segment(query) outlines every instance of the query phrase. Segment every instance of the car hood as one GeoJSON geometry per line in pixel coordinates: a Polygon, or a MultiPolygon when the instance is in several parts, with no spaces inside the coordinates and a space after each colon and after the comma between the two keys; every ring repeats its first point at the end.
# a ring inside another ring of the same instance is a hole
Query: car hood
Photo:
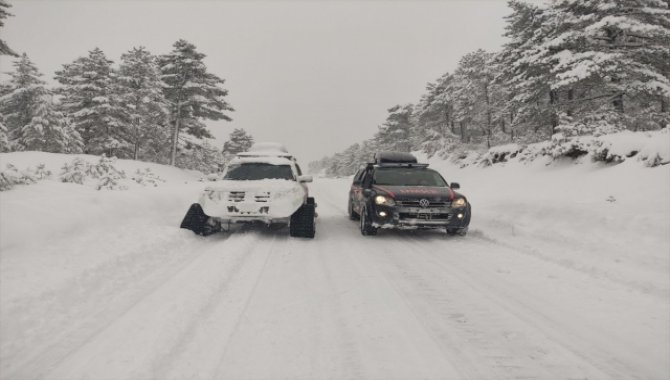
{"type": "Polygon", "coordinates": [[[374,185],[373,188],[379,193],[388,195],[399,201],[410,201],[423,199],[427,199],[431,201],[451,201],[456,198],[457,193],[452,190],[448,187],[437,187],[415,186],[386,186],[374,185]]]}

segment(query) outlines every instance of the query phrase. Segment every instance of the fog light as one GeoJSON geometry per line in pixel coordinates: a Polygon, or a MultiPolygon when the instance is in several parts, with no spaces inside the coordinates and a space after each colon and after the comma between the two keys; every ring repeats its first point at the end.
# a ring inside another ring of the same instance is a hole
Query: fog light
{"type": "Polygon", "coordinates": [[[458,215],[457,213],[457,218],[460,219],[461,219],[465,216],[461,213],[459,213],[458,215]]]}
{"type": "Polygon", "coordinates": [[[378,215],[382,217],[386,217],[387,215],[388,214],[384,211],[380,211],[379,213],[378,211],[378,215]]]}

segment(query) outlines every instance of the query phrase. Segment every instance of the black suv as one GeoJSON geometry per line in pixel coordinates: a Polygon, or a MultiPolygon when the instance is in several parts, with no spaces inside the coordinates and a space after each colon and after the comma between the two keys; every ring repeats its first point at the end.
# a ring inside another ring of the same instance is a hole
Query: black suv
{"type": "Polygon", "coordinates": [[[454,182],[449,185],[438,172],[428,168],[428,164],[418,164],[416,158],[408,153],[386,152],[376,154],[373,163],[369,163],[358,171],[354,177],[349,196],[348,213],[351,220],[360,220],[360,230],[363,235],[375,235],[379,228],[412,229],[431,229],[444,228],[449,235],[466,235],[471,217],[471,205],[464,196],[454,191],[460,188],[459,184],[454,182]]]}

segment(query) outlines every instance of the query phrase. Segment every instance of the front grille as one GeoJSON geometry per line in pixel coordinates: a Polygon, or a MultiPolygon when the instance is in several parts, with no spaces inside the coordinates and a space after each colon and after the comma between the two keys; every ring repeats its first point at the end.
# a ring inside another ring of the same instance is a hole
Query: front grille
{"type": "Polygon", "coordinates": [[[236,202],[240,202],[244,200],[245,196],[245,192],[241,191],[231,191],[228,196],[228,200],[231,201],[236,202]]]}
{"type": "MultiPolygon", "coordinates": [[[[450,207],[452,202],[448,201],[430,201],[429,206],[428,204],[427,208],[450,207]]],[[[414,200],[410,201],[396,201],[397,206],[412,207],[422,207],[419,202],[419,200],[414,200]]]]}
{"type": "Polygon", "coordinates": [[[260,202],[265,203],[269,201],[270,197],[270,192],[262,192],[264,193],[260,193],[256,194],[254,198],[256,202],[260,202]]]}

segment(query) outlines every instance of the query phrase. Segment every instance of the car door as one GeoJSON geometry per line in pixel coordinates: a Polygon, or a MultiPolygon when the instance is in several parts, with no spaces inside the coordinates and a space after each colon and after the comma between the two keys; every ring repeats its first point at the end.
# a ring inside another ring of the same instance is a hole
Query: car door
{"type": "Polygon", "coordinates": [[[354,176],[352,184],[350,188],[349,199],[353,207],[352,207],[355,212],[358,213],[360,208],[359,205],[359,200],[362,194],[361,181],[365,171],[363,169],[359,169],[354,176]]]}

